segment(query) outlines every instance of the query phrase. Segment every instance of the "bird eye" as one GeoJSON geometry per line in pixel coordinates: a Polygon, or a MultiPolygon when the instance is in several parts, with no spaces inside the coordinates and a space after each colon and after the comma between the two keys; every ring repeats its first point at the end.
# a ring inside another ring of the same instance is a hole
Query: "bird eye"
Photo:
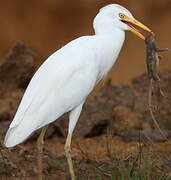
{"type": "Polygon", "coordinates": [[[119,17],[122,19],[126,18],[125,17],[125,15],[121,13],[119,13],[119,17]]]}

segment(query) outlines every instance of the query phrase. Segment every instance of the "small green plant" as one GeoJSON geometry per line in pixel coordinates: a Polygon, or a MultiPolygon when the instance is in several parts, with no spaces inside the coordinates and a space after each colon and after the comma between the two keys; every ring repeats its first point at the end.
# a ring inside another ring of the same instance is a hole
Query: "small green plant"
{"type": "Polygon", "coordinates": [[[94,174],[94,179],[97,180],[171,180],[171,176],[169,175],[171,170],[171,162],[167,156],[167,153],[157,152],[158,151],[153,152],[152,149],[153,144],[151,142],[145,143],[141,142],[141,137],[139,137],[139,141],[137,142],[137,146],[134,151],[128,150],[126,152],[122,153],[123,152],[115,153],[113,149],[107,136],[107,151],[108,159],[104,162],[99,161],[90,159],[88,153],[83,151],[84,150],[80,149],[81,154],[83,155],[86,160],[86,161],[92,168],[92,170],[94,174]],[[166,164],[168,168],[164,167],[163,167],[162,163],[166,164]]]}

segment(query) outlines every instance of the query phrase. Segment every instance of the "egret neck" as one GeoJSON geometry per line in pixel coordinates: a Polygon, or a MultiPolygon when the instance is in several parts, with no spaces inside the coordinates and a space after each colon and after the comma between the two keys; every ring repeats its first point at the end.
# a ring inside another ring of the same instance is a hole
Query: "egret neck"
{"type": "Polygon", "coordinates": [[[98,58],[96,58],[100,61],[99,64],[99,75],[98,80],[101,80],[110,70],[114,64],[116,60],[117,59],[123,45],[125,38],[125,32],[122,30],[117,28],[113,28],[112,30],[107,29],[109,30],[102,29],[105,31],[98,31],[98,32],[95,36],[97,40],[98,38],[98,46],[97,44],[98,51],[96,52],[101,52],[97,54],[98,58]]]}

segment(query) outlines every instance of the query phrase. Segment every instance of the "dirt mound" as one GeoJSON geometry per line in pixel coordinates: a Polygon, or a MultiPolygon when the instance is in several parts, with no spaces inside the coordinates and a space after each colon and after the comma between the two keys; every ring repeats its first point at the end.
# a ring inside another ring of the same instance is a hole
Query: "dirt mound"
{"type": "MultiPolygon", "coordinates": [[[[115,135],[123,137],[124,140],[135,140],[139,133],[139,129],[142,134],[150,136],[152,140],[159,141],[164,140],[156,130],[150,129],[153,126],[150,114],[149,113],[147,101],[148,87],[149,82],[148,78],[145,74],[132,80],[132,85],[121,85],[119,86],[113,85],[109,80],[106,84],[100,91],[94,92],[89,96],[76,128],[74,135],[75,139],[98,136],[106,133],[108,128],[115,135]],[[149,131],[155,135],[150,135],[149,131]]],[[[6,59],[0,64],[0,83],[1,81],[0,93],[1,97],[0,102],[0,114],[1,130],[4,134],[7,127],[15,113],[25,89],[35,69],[34,63],[35,61],[34,54],[23,45],[16,45],[9,53],[6,59]]],[[[161,98],[160,101],[155,100],[154,102],[158,108],[155,114],[162,129],[164,129],[166,136],[171,137],[170,126],[170,103],[169,97],[171,97],[171,88],[170,84],[171,80],[171,71],[167,71],[160,75],[162,88],[168,98],[161,98]]],[[[65,115],[49,126],[46,136],[48,138],[52,138],[53,136],[62,137],[66,137],[68,124],[68,117],[65,115]]],[[[38,132],[31,139],[36,139],[38,132]]]]}

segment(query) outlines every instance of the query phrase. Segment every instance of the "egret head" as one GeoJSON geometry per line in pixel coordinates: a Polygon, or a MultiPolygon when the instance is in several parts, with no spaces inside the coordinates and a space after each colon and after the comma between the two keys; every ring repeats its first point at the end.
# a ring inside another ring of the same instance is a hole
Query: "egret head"
{"type": "Polygon", "coordinates": [[[152,31],[146,26],[141,23],[135,19],[131,13],[125,8],[117,4],[111,4],[109,5],[104,7],[100,9],[99,13],[97,15],[94,20],[94,27],[97,32],[101,30],[103,31],[108,30],[112,31],[112,29],[116,28],[124,31],[126,30],[130,31],[139,37],[144,40],[145,38],[140,32],[138,29],[138,28],[146,31],[152,33],[152,31]]]}

